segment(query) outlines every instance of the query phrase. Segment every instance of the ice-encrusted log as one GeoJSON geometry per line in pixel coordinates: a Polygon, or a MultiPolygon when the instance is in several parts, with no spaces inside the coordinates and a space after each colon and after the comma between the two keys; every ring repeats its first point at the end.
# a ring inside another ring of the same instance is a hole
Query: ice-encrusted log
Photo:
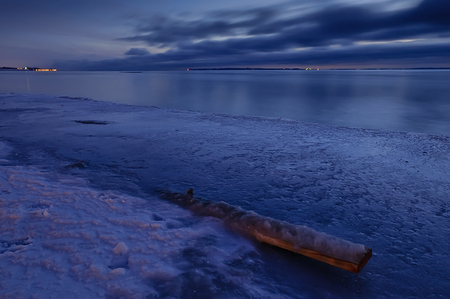
{"type": "Polygon", "coordinates": [[[194,197],[191,189],[185,194],[164,191],[161,194],[161,198],[168,200],[188,209],[197,215],[204,216],[212,216],[223,220],[227,225],[233,229],[244,233],[255,238],[260,241],[298,253],[329,264],[352,272],[357,273],[363,268],[372,256],[372,249],[360,244],[353,243],[315,230],[305,226],[299,225],[294,225],[284,221],[279,221],[272,218],[259,215],[252,211],[246,211],[238,207],[233,206],[223,202],[215,203],[202,201],[194,197]]]}

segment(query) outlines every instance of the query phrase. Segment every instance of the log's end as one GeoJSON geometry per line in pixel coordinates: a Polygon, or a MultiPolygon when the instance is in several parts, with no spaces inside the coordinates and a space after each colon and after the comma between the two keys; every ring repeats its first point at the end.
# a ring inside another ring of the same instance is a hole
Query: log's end
{"type": "Polygon", "coordinates": [[[366,249],[366,253],[362,259],[360,261],[357,268],[355,273],[359,273],[362,269],[365,266],[372,256],[372,249],[367,247],[365,247],[366,249]]]}
{"type": "Polygon", "coordinates": [[[301,248],[294,247],[294,245],[285,241],[272,237],[267,236],[256,231],[252,231],[252,235],[256,237],[259,241],[273,245],[296,253],[318,260],[339,268],[355,273],[359,273],[362,269],[367,263],[372,256],[372,249],[365,246],[365,254],[358,263],[349,262],[325,255],[317,251],[312,250],[305,248],[299,247],[301,248]]]}

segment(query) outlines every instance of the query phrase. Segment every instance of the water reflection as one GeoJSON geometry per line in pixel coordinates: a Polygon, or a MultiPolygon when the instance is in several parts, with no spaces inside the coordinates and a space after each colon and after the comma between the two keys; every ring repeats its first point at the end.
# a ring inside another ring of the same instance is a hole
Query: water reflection
{"type": "Polygon", "coordinates": [[[408,70],[403,71],[226,71],[154,72],[132,73],[106,72],[64,72],[50,73],[28,72],[0,72],[0,92],[31,93],[41,93],[93,98],[99,100],[138,105],[153,105],[163,107],[238,115],[250,115],[280,117],[305,121],[347,126],[433,133],[450,135],[450,70],[408,70]]]}

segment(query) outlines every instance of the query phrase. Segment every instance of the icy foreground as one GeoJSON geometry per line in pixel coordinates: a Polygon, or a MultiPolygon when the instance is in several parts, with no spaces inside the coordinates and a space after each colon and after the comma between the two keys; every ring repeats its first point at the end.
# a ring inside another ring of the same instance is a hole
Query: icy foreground
{"type": "Polygon", "coordinates": [[[30,95],[0,94],[0,298],[45,298],[396,298],[448,298],[450,219],[449,205],[450,193],[450,139],[444,136],[356,129],[302,123],[287,120],[204,114],[192,112],[122,105],[89,100],[30,95]],[[183,191],[192,187],[198,196],[217,202],[221,201],[277,219],[300,225],[305,225],[328,234],[373,248],[374,255],[360,274],[356,275],[310,259],[245,239],[227,230],[217,219],[196,217],[179,207],[158,198],[159,190],[183,191]]]}

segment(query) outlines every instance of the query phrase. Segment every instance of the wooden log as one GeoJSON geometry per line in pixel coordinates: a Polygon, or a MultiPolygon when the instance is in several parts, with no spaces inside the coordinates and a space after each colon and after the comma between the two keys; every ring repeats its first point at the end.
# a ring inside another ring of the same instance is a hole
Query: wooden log
{"type": "Polygon", "coordinates": [[[235,207],[223,202],[216,203],[206,202],[198,199],[193,196],[193,190],[189,189],[185,194],[170,192],[167,191],[161,192],[161,198],[168,200],[188,209],[195,214],[202,216],[212,216],[223,220],[225,224],[231,228],[254,238],[262,242],[275,246],[318,260],[339,268],[355,273],[359,273],[372,256],[372,249],[361,244],[357,244],[328,235],[314,230],[305,226],[296,225],[266,217],[257,214],[252,211],[248,212],[238,207],[235,207]]]}

